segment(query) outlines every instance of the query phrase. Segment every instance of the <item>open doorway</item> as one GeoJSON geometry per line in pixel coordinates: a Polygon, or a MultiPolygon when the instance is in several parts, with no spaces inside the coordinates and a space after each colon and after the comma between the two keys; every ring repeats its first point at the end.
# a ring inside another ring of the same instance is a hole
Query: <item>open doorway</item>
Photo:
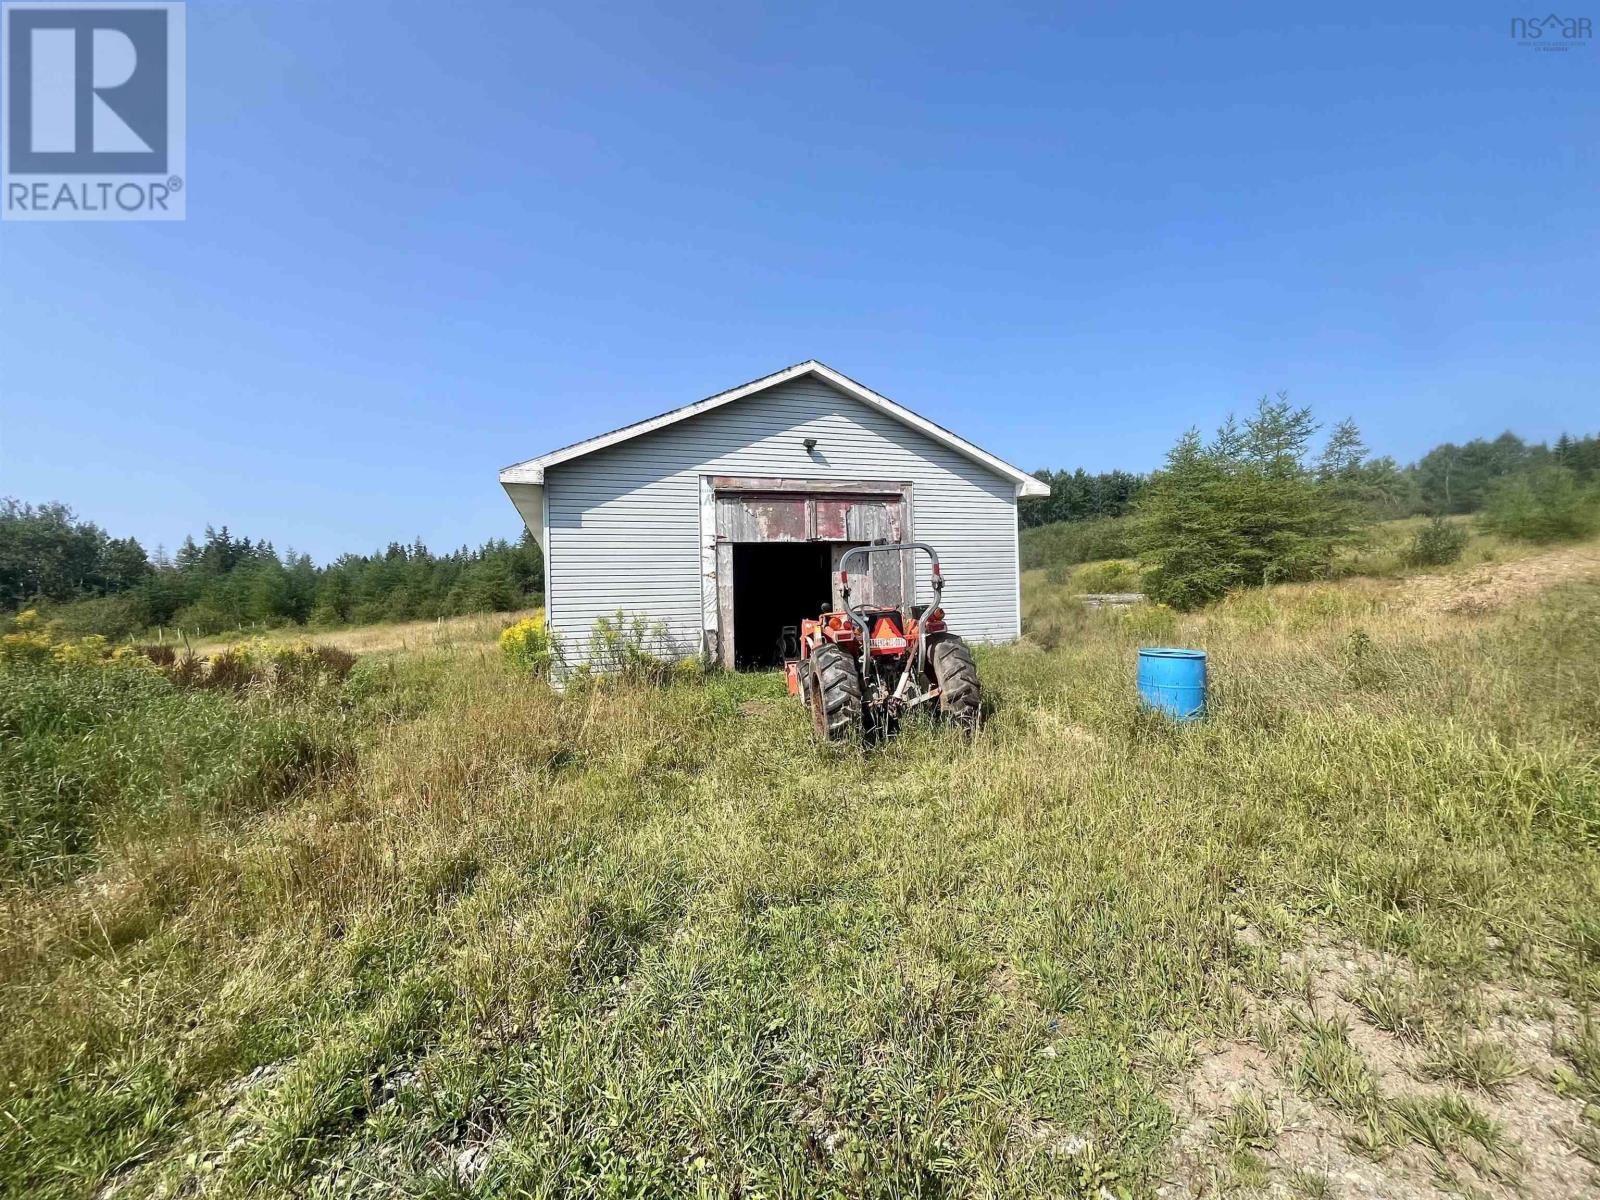
{"type": "Polygon", "coordinates": [[[798,626],[802,618],[813,617],[832,607],[829,543],[822,542],[757,542],[732,545],[734,650],[738,670],[770,669],[781,665],[783,657],[782,636],[785,626],[798,626]]]}

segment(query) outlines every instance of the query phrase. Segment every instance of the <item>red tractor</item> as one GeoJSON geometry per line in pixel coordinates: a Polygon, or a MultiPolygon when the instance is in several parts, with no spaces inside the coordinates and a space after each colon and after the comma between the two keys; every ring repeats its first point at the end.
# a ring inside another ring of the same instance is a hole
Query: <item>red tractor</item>
{"type": "Polygon", "coordinates": [[[789,693],[801,696],[810,707],[818,736],[839,741],[859,731],[869,740],[892,733],[902,715],[931,704],[942,717],[969,733],[977,728],[980,715],[980,685],[970,650],[961,638],[946,629],[941,601],[943,584],[937,553],[926,543],[859,546],[846,551],[838,563],[844,611],[826,612],[800,623],[797,655],[784,661],[789,693]],[[851,605],[849,576],[851,562],[872,555],[904,555],[920,551],[929,555],[934,603],[914,605],[907,612],[893,607],[851,605]]]}

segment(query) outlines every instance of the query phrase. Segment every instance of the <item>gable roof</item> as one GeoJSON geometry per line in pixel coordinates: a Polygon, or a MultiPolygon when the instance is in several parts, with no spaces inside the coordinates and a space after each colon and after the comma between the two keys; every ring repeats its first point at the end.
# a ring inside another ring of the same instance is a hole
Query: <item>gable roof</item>
{"type": "Polygon", "coordinates": [[[1017,496],[1048,496],[1048,485],[927,419],[877,393],[816,360],[808,360],[699,401],[504,468],[499,475],[501,484],[543,484],[546,469],[693,417],[777,385],[806,376],[818,377],[838,390],[1015,483],[1017,496]]]}

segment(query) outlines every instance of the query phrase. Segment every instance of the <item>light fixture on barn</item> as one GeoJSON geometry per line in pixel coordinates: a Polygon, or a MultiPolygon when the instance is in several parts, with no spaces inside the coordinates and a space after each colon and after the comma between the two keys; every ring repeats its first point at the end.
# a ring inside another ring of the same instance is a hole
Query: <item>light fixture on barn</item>
{"type": "Polygon", "coordinates": [[[814,452],[819,440],[814,437],[808,437],[803,440],[804,448],[808,454],[814,452]]]}

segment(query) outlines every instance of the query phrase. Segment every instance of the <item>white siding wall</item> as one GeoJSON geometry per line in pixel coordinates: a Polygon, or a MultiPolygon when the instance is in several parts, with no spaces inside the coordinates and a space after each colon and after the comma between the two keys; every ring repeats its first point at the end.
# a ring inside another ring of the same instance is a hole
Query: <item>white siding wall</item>
{"type": "Polygon", "coordinates": [[[549,624],[567,646],[569,661],[579,661],[595,620],[621,610],[665,623],[673,644],[687,654],[700,650],[702,622],[700,475],[706,474],[913,481],[915,537],[938,549],[947,583],[944,602],[953,628],[971,641],[1003,641],[1019,636],[1015,484],[815,378],[787,382],[686,420],[545,470],[549,526],[546,565],[549,624]],[[808,456],[801,439],[815,436],[818,449],[808,456]]]}

